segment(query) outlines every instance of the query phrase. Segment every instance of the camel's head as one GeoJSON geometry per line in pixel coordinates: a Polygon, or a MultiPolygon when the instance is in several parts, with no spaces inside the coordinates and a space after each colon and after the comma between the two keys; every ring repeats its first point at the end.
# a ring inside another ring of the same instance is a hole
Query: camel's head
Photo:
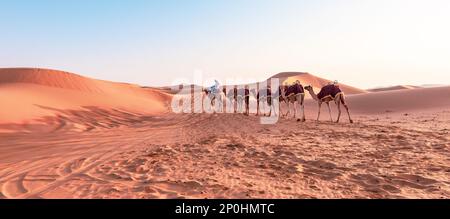
{"type": "Polygon", "coordinates": [[[303,88],[309,91],[312,91],[313,89],[311,85],[307,85],[309,86],[306,86],[303,88]]]}

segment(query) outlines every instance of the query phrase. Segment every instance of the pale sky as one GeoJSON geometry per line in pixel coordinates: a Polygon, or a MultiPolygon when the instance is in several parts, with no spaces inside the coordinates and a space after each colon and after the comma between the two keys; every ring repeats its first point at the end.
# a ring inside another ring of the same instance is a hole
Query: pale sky
{"type": "Polygon", "coordinates": [[[195,70],[201,70],[205,77],[222,79],[238,77],[251,78],[265,78],[284,71],[301,71],[362,88],[368,88],[401,84],[421,85],[426,84],[450,84],[450,1],[446,0],[248,0],[91,0],[42,0],[38,1],[20,0],[0,0],[0,67],[41,67],[68,71],[94,78],[152,86],[168,85],[181,76],[190,78],[195,70]]]}

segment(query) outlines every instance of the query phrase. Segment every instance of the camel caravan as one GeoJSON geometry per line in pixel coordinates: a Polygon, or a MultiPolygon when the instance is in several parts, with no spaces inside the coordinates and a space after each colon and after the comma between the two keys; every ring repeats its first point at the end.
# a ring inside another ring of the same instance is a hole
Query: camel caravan
{"type": "Polygon", "coordinates": [[[242,113],[248,116],[250,113],[250,99],[253,98],[256,100],[256,116],[262,114],[266,117],[266,106],[269,110],[268,117],[272,116],[272,112],[275,116],[288,117],[292,114],[292,118],[304,122],[306,121],[305,112],[305,90],[308,91],[311,97],[318,102],[318,112],[317,121],[320,121],[322,103],[326,103],[328,107],[331,122],[333,122],[330,102],[334,101],[338,109],[338,117],[335,122],[339,123],[341,115],[341,105],[343,105],[346,110],[350,123],[353,123],[350,114],[348,106],[345,100],[345,96],[339,87],[337,81],[330,83],[322,88],[318,94],[315,93],[312,86],[310,85],[304,87],[298,79],[292,85],[286,84],[279,86],[277,91],[273,92],[270,85],[263,89],[251,88],[247,85],[240,88],[233,86],[229,89],[226,88],[220,89],[217,80],[215,85],[209,88],[203,89],[204,97],[210,101],[211,107],[216,107],[216,102],[218,105],[218,109],[223,113],[223,101],[225,97],[232,108],[232,113],[242,113]],[[287,107],[287,111],[284,115],[281,110],[282,102],[287,107]],[[275,108],[274,100],[278,100],[279,105],[278,112],[275,108]],[[298,109],[302,110],[300,118],[297,118],[298,109]],[[291,104],[293,111],[291,114],[291,104]],[[262,107],[263,114],[260,112],[262,107]],[[275,114],[280,111],[279,115],[275,114]]]}

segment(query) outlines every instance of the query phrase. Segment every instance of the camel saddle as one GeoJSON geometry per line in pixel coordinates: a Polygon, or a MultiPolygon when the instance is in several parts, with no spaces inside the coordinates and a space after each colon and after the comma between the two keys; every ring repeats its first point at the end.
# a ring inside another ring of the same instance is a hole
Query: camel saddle
{"type": "Polygon", "coordinates": [[[320,99],[321,100],[325,98],[330,97],[334,99],[335,99],[338,94],[343,92],[341,90],[339,87],[339,86],[332,84],[329,85],[327,85],[321,89],[321,90],[317,96],[319,100],[320,99]]]}

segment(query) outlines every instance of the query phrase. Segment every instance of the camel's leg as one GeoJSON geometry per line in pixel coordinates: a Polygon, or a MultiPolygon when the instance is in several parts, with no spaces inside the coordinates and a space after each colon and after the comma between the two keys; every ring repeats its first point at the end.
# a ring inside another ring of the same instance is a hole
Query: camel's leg
{"type": "Polygon", "coordinates": [[[305,112],[304,100],[304,96],[302,96],[301,101],[302,115],[302,121],[305,122],[306,121],[305,112]]]}
{"type": "MultiPolygon", "coordinates": [[[[280,113],[282,117],[285,117],[287,113],[287,110],[285,115],[282,111],[282,106],[280,101],[280,107],[279,105],[280,109],[280,113]]],[[[287,105],[287,103],[288,102],[284,101],[285,105],[287,105]]]]}
{"type": "Polygon", "coordinates": [[[262,103],[263,107],[263,116],[266,116],[266,101],[263,99],[262,103]]]}
{"type": "Polygon", "coordinates": [[[224,95],[222,96],[221,97],[221,112],[223,113],[227,112],[226,111],[225,107],[226,103],[224,105],[224,101],[226,97],[224,95]]]}
{"type": "Polygon", "coordinates": [[[223,107],[222,105],[223,103],[221,97],[222,96],[217,96],[216,94],[215,99],[215,104],[214,102],[215,108],[215,112],[219,113],[222,112],[223,108],[222,110],[223,107]]]}
{"type": "MultiPolygon", "coordinates": [[[[284,117],[287,117],[288,111],[288,109],[286,109],[286,111],[284,115],[284,117]]],[[[284,102],[287,107],[289,106],[289,105],[288,101],[286,101],[284,102]]]]}
{"type": "Polygon", "coordinates": [[[341,114],[341,107],[340,102],[341,104],[341,100],[340,96],[338,96],[335,101],[336,104],[338,109],[338,115],[336,123],[339,123],[341,114]]]}
{"type": "Polygon", "coordinates": [[[330,120],[332,122],[333,122],[331,108],[329,102],[326,102],[327,105],[329,110],[330,120]]]}
{"type": "Polygon", "coordinates": [[[274,115],[274,116],[278,116],[277,112],[275,108],[274,101],[273,97],[270,101],[271,105],[270,103],[270,112],[269,117],[271,117],[273,111],[274,115]]]}
{"type": "MultiPolygon", "coordinates": [[[[283,116],[282,107],[281,101],[280,100],[278,105],[279,111],[277,112],[279,112],[278,116],[281,117],[283,116]]],[[[273,103],[272,104],[273,106],[273,103]]]]}
{"type": "Polygon", "coordinates": [[[246,111],[244,109],[245,99],[241,99],[239,105],[240,103],[240,111],[238,112],[243,113],[246,111]]]}
{"type": "Polygon", "coordinates": [[[246,96],[244,102],[245,100],[245,107],[246,113],[245,113],[248,117],[249,113],[249,103],[250,105],[249,99],[247,102],[247,98],[246,96]]]}
{"type": "Polygon", "coordinates": [[[202,108],[201,113],[203,113],[205,112],[204,100],[205,96],[203,95],[202,94],[201,105],[201,110],[202,108]]]}
{"type": "Polygon", "coordinates": [[[237,104],[238,111],[240,114],[243,110],[242,109],[242,103],[240,99],[238,99],[237,104]]]}
{"type": "Polygon", "coordinates": [[[210,106],[213,111],[213,115],[214,114],[216,113],[215,106],[214,98],[212,98],[210,103],[211,105],[210,106]]]}
{"type": "Polygon", "coordinates": [[[214,108],[216,113],[219,111],[220,104],[217,98],[217,95],[215,98],[214,104],[214,108]]]}
{"type": "Polygon", "coordinates": [[[295,119],[295,108],[296,110],[295,105],[296,102],[294,101],[290,103],[292,103],[292,112],[291,110],[290,115],[293,115],[295,119]]]}
{"type": "Polygon", "coordinates": [[[302,112],[301,119],[298,119],[298,121],[304,121],[305,119],[304,113],[303,100],[304,96],[300,94],[298,94],[297,97],[297,102],[299,107],[299,111],[301,111],[302,112]]]}
{"type": "MultiPolygon", "coordinates": [[[[297,100],[295,99],[294,100],[292,103],[293,107],[293,113],[294,111],[293,115],[294,120],[296,118],[297,106],[297,100]]],[[[296,98],[295,97],[294,95],[293,98],[296,98]]]]}
{"type": "Polygon", "coordinates": [[[210,109],[216,109],[214,108],[216,105],[216,101],[215,96],[213,96],[209,99],[211,99],[211,106],[212,108],[210,109]]]}
{"type": "Polygon", "coordinates": [[[286,111],[286,119],[289,115],[290,113],[291,115],[291,104],[288,100],[287,105],[288,107],[286,111]]]}
{"type": "Polygon", "coordinates": [[[246,99],[244,99],[245,113],[247,116],[248,114],[248,105],[246,99]]]}
{"type": "Polygon", "coordinates": [[[297,115],[297,101],[295,101],[293,102],[294,110],[294,114],[293,118],[295,119],[297,117],[296,113],[297,115]]]}
{"type": "Polygon", "coordinates": [[[259,116],[259,110],[260,112],[259,106],[260,108],[260,103],[259,99],[255,100],[257,101],[257,109],[256,116],[259,116]]]}
{"type": "Polygon", "coordinates": [[[249,104],[245,104],[247,105],[246,108],[246,115],[249,116],[249,104]]]}
{"type": "Polygon", "coordinates": [[[290,110],[290,115],[293,115],[295,116],[295,102],[291,102],[292,106],[292,109],[293,111],[290,110]],[[292,113],[293,114],[291,114],[291,113],[292,113]]]}
{"type": "Polygon", "coordinates": [[[275,107],[273,103],[273,101],[270,109],[270,113],[269,116],[273,115],[272,114],[272,111],[276,117],[277,115],[278,117],[277,111],[276,113],[275,107]]]}
{"type": "Polygon", "coordinates": [[[219,112],[222,113],[224,112],[224,107],[222,95],[219,94],[219,112]]]}
{"type": "Polygon", "coordinates": [[[261,100],[264,100],[260,103],[262,103],[262,108],[263,112],[262,113],[264,117],[266,114],[266,104],[264,99],[261,100]]]}
{"type": "Polygon", "coordinates": [[[318,122],[320,118],[321,110],[322,102],[319,101],[318,105],[319,107],[317,120],[318,122]]]}
{"type": "Polygon", "coordinates": [[[354,123],[354,121],[352,120],[350,115],[348,106],[345,104],[344,106],[346,109],[349,119],[349,121],[350,123],[354,123]]]}
{"type": "Polygon", "coordinates": [[[350,123],[353,123],[353,120],[352,120],[350,115],[348,106],[345,101],[345,97],[343,94],[339,97],[341,97],[340,100],[341,98],[341,103],[343,104],[346,109],[349,119],[350,123]]]}
{"type": "Polygon", "coordinates": [[[237,105],[235,104],[237,104],[233,98],[231,101],[231,104],[233,108],[233,114],[235,114],[237,110],[237,105]]]}
{"type": "Polygon", "coordinates": [[[302,121],[305,122],[306,120],[305,111],[305,107],[303,103],[302,106],[302,121]]]}
{"type": "Polygon", "coordinates": [[[290,114],[290,101],[288,99],[287,105],[287,109],[286,116],[287,118],[290,114]]]}

